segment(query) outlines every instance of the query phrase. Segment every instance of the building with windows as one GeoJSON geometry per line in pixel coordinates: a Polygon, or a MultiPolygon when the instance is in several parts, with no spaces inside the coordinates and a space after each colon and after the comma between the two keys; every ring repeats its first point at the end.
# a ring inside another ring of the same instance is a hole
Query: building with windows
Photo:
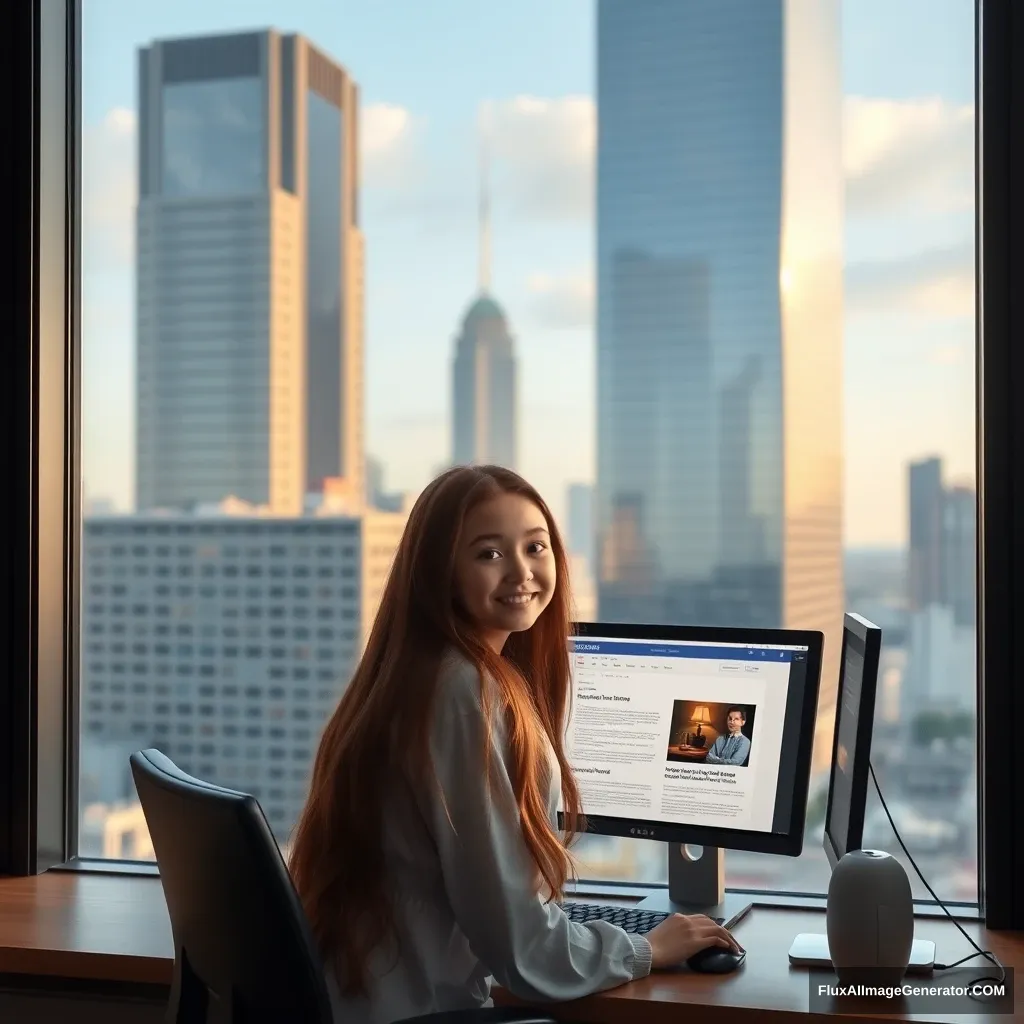
{"type": "Polygon", "coordinates": [[[219,500],[229,494],[285,514],[301,514],[304,494],[319,490],[323,478],[342,478],[355,498],[363,494],[363,241],[358,225],[358,89],[346,71],[301,37],[269,31],[158,41],[140,51],[138,68],[137,361],[136,507],[139,511],[219,500]]]}
{"type": "Polygon", "coordinates": [[[935,713],[974,717],[977,649],[976,620],[977,497],[973,487],[946,484],[942,460],[934,456],[914,462],[907,467],[909,551],[907,581],[908,624],[907,665],[900,688],[901,723],[909,731],[916,717],[935,713]]]}
{"type": "Polygon", "coordinates": [[[976,620],[976,546],[977,500],[973,487],[945,484],[942,459],[934,457],[911,463],[908,468],[909,533],[908,601],[911,613],[923,612],[932,605],[952,609],[954,622],[958,627],[973,628],[976,620]]]}
{"type": "Polygon", "coordinates": [[[839,3],[730,0],[599,0],[597,11],[597,486],[595,511],[600,620],[822,629],[828,633],[816,765],[828,763],[843,607],[842,496],[843,165],[839,3]]]}
{"type": "Polygon", "coordinates": [[[910,610],[916,611],[934,604],[942,604],[943,523],[944,493],[942,462],[937,458],[930,458],[910,464],[908,472],[909,538],[908,578],[908,598],[910,610]]]}
{"type": "Polygon", "coordinates": [[[900,693],[901,723],[908,732],[919,715],[935,712],[965,716],[965,732],[972,732],[975,702],[977,647],[974,627],[959,624],[951,607],[938,604],[933,604],[910,614],[907,643],[907,664],[901,680],[900,693]]]}
{"type": "Polygon", "coordinates": [[[245,515],[101,516],[84,521],[81,676],[83,763],[91,800],[114,805],[126,800],[127,751],[154,745],[192,775],[256,795],[279,839],[286,838],[304,802],[311,764],[321,730],[349,678],[371,626],[405,521],[402,515],[372,511],[357,517],[324,515],[293,518],[245,515]],[[121,777],[110,758],[121,761],[121,777]]]}
{"type": "Polygon", "coordinates": [[[977,621],[977,496],[973,486],[955,485],[946,490],[943,513],[943,591],[945,604],[953,609],[955,622],[960,627],[974,629],[977,621]]]}

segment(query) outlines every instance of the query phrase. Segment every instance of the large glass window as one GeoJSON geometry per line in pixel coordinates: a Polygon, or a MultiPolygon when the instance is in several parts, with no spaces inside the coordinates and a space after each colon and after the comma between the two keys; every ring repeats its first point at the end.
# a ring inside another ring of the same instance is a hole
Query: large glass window
{"type": "MultiPolygon", "coordinates": [[[[246,31],[215,4],[170,7],[109,0],[84,11],[84,522],[82,628],[81,854],[151,857],[125,767],[129,750],[155,744],[190,771],[255,793],[284,843],[302,801],[318,730],[353,669],[409,499],[440,469],[468,451],[513,463],[552,504],[570,546],[578,616],[601,621],[821,628],[828,638],[804,853],[799,859],[728,853],[729,886],[824,892],[829,872],[821,845],[842,613],[855,610],[884,628],[873,761],[891,811],[910,850],[940,897],[977,899],[977,810],[975,805],[974,6],[973,0],[674,0],[528,0],[516,5],[401,2],[400,11],[360,0],[339,21],[312,0],[282,2],[277,21],[331,59],[301,60],[302,41],[269,34],[259,45],[274,73],[323,76],[284,87],[189,66],[190,79],[161,86],[163,191],[139,189],[138,130],[157,107],[138,89],[136,50],[168,40],[246,31]],[[367,511],[353,506],[347,450],[365,455],[367,511]],[[266,109],[262,96],[280,96],[295,109],[266,109]],[[287,167],[296,167],[295,188],[275,188],[287,167]],[[366,405],[365,426],[342,411],[366,405]],[[203,195],[202,211],[175,199],[203,195]],[[296,151],[266,151],[267,138],[296,151]]],[[[577,849],[585,879],[663,882],[666,851],[654,842],[587,837],[577,849]]],[[[899,854],[886,817],[870,793],[865,841],[899,854]]]]}

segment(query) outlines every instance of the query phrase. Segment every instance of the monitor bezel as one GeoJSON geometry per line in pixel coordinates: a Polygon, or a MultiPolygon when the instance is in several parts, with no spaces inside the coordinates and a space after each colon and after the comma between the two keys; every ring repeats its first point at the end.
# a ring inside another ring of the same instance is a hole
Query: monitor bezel
{"type": "MultiPolygon", "coordinates": [[[[789,832],[769,833],[696,825],[678,825],[604,816],[587,817],[587,833],[622,838],[634,838],[738,851],[764,853],[796,857],[802,853],[806,824],[806,814],[825,636],[819,631],[724,627],[678,626],[579,622],[574,624],[571,636],[632,640],[697,641],[709,644],[781,645],[807,648],[807,684],[800,716],[793,810],[789,832]],[[643,828],[647,834],[638,836],[637,828],[643,828]]],[[[564,825],[563,814],[558,812],[559,827],[564,825]]]]}
{"type": "Polygon", "coordinates": [[[823,837],[823,845],[831,869],[835,868],[844,853],[862,848],[868,786],[870,772],[869,768],[877,692],[882,633],[881,628],[858,614],[848,612],[845,616],[840,659],[839,680],[836,694],[835,717],[823,837]],[[858,719],[855,749],[852,756],[850,813],[847,825],[846,848],[841,854],[831,834],[833,794],[838,753],[840,713],[845,677],[846,654],[851,638],[863,649],[863,674],[860,699],[857,711],[858,719]]]}

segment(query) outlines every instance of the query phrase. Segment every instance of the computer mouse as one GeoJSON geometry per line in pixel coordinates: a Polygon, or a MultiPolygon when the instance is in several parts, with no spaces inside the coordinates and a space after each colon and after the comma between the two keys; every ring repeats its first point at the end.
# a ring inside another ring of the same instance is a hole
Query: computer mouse
{"type": "Polygon", "coordinates": [[[700,973],[725,974],[736,970],[743,962],[746,955],[745,951],[737,953],[720,947],[707,947],[690,957],[686,962],[690,970],[700,973]]]}

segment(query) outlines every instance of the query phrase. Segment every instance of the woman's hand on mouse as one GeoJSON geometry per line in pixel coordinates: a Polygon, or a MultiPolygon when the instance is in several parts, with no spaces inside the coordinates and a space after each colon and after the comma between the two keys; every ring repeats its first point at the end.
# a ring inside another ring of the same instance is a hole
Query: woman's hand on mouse
{"type": "Polygon", "coordinates": [[[652,969],[675,967],[702,950],[711,947],[718,947],[724,950],[738,953],[743,951],[730,932],[705,915],[688,915],[673,914],[645,935],[652,948],[652,969]]]}

